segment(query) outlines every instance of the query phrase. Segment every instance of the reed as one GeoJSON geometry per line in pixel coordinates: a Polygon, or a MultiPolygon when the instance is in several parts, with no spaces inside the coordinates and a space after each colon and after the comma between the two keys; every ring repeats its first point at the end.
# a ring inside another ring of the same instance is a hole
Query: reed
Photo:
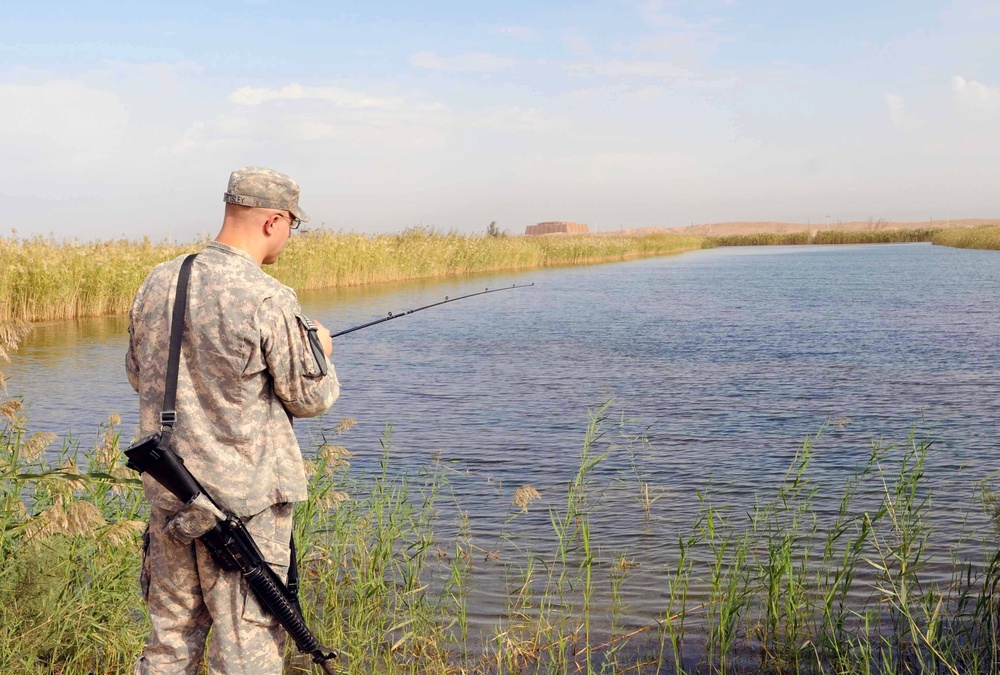
{"type": "Polygon", "coordinates": [[[787,245],[803,245],[813,243],[813,236],[808,232],[794,232],[790,233],[764,233],[740,234],[706,237],[704,248],[728,246],[764,246],[787,245]]]}
{"type": "Polygon", "coordinates": [[[995,250],[1000,250],[1000,224],[972,228],[955,228],[942,230],[935,234],[931,241],[936,245],[960,248],[965,248],[995,250]]]}
{"type": "Polygon", "coordinates": [[[831,245],[929,242],[941,230],[928,228],[887,230],[819,230],[812,232],[762,233],[705,237],[705,248],[720,246],[758,246],[818,244],[831,245]]]}
{"type": "MultiPolygon", "coordinates": [[[[400,234],[372,236],[319,230],[294,235],[278,263],[264,269],[297,291],[407,280],[566,265],[580,265],[667,254],[701,247],[701,237],[664,234],[642,237],[581,236],[513,237],[465,236],[412,227],[400,234]]],[[[26,239],[0,239],[0,321],[14,318],[29,321],[53,320],[126,313],[139,285],[151,269],[159,263],[201,249],[205,242],[182,244],[122,240],[90,243],[64,242],[38,237],[26,239]]]]}
{"type": "Polygon", "coordinates": [[[166,243],[155,244],[146,239],[139,241],[123,240],[87,243],[72,242],[60,243],[54,240],[36,237],[28,239],[0,239],[0,323],[9,319],[29,321],[69,319],[82,316],[95,316],[127,313],[135,292],[144,277],[156,264],[200,248],[197,244],[177,246],[166,243]]]}
{"type": "Polygon", "coordinates": [[[834,230],[818,231],[813,238],[813,244],[868,244],[929,242],[939,230],[934,228],[917,228],[915,229],[885,230],[858,230],[840,231],[834,230]]]}

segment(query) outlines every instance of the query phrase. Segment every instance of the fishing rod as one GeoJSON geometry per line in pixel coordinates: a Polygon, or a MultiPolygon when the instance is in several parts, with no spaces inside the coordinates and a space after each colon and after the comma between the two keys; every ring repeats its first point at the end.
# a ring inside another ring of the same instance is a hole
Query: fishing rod
{"type": "Polygon", "coordinates": [[[485,294],[534,286],[534,282],[529,284],[513,285],[499,288],[489,289],[452,298],[446,296],[444,300],[395,314],[390,311],[387,316],[331,334],[331,339],[359,330],[418,312],[427,309],[448,303],[485,294]]]}

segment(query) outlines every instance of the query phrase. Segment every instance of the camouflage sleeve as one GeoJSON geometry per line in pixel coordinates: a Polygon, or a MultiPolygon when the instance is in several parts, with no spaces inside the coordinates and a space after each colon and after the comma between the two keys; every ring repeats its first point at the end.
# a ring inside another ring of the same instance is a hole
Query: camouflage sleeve
{"type": "Polygon", "coordinates": [[[135,336],[135,320],[141,300],[142,289],[140,288],[135,297],[130,313],[129,330],[129,343],[126,355],[126,369],[129,381],[135,391],[139,392],[139,380],[140,368],[138,358],[136,353],[135,336]]]}
{"type": "Polygon", "coordinates": [[[281,303],[279,297],[265,299],[258,312],[258,318],[263,354],[273,381],[274,391],[290,414],[295,417],[311,417],[321,414],[330,407],[338,396],[340,387],[334,368],[324,353],[315,353],[310,344],[308,331],[310,324],[296,301],[281,303]]]}

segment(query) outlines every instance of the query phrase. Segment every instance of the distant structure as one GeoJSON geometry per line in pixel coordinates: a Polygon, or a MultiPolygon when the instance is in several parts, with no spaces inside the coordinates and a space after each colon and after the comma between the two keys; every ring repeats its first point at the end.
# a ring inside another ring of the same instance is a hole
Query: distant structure
{"type": "Polygon", "coordinates": [[[530,236],[550,234],[585,234],[589,233],[588,225],[584,224],[560,221],[549,221],[527,226],[525,233],[526,236],[530,236]]]}

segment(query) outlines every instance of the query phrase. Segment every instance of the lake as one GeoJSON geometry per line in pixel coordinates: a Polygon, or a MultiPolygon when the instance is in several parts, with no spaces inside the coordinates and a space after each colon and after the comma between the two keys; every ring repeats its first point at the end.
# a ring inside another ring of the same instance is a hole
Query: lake
{"type": "MultiPolygon", "coordinates": [[[[824,428],[809,473],[821,489],[815,499],[818,513],[833,513],[851,473],[868,459],[873,440],[904,444],[912,429],[933,439],[925,470],[933,495],[934,546],[941,580],[947,579],[949,551],[976,558],[991,524],[975,503],[979,483],[997,469],[995,454],[1000,422],[1000,253],[909,244],[872,246],[724,248],[629,262],[301,294],[305,312],[335,330],[483,288],[534,282],[534,287],[481,296],[395,320],[337,339],[333,359],[343,386],[341,398],[324,419],[296,425],[306,454],[344,416],[358,424],[337,441],[353,452],[353,471],[372,471],[381,453],[379,441],[390,424],[393,470],[416,472],[438,458],[448,467],[456,502],[441,504],[442,532],[451,532],[463,511],[477,546],[495,550],[514,487],[530,484],[544,497],[519,519],[518,546],[545,551],[554,539],[546,508],[566,503],[566,487],[576,473],[590,412],[611,400],[607,430],[612,433],[624,413],[628,430],[643,434],[650,444],[637,457],[616,449],[592,476],[604,495],[592,506],[593,537],[605,562],[622,552],[637,562],[625,586],[627,624],[646,625],[663,613],[662,575],[674,558],[676,538],[696,521],[699,489],[738,513],[777,485],[806,437],[824,428]],[[646,517],[637,498],[640,473],[656,500],[646,517]]],[[[24,396],[31,430],[50,430],[90,447],[107,415],[120,412],[126,437],[136,428],[138,402],[124,375],[127,320],[111,318],[39,324],[5,370],[11,393],[24,396]]],[[[487,626],[506,604],[506,589],[485,574],[469,607],[472,620],[487,626]]]]}

